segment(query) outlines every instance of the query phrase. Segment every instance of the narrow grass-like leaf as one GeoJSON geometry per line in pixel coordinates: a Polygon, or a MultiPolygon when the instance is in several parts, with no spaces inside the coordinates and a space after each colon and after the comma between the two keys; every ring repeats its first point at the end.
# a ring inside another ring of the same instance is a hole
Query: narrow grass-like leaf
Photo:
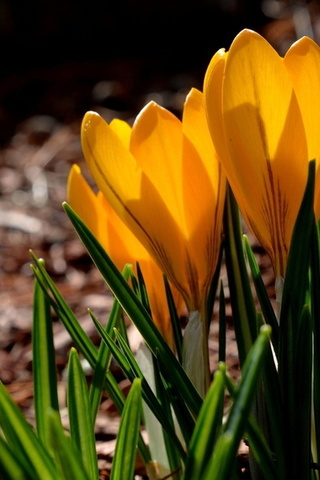
{"type": "Polygon", "coordinates": [[[218,438],[214,452],[209,461],[201,480],[230,480],[239,444],[246,428],[254,395],[256,391],[257,381],[261,370],[262,364],[266,351],[269,346],[271,331],[270,326],[265,326],[260,329],[259,335],[248,354],[242,372],[242,377],[238,387],[236,397],[227,419],[223,434],[218,438]]]}
{"type": "MultiPolygon", "coordinates": [[[[95,421],[99,406],[105,381],[105,375],[111,361],[112,356],[110,350],[106,345],[104,341],[101,341],[98,353],[97,359],[89,392],[89,398],[93,421],[95,421]]],[[[107,323],[106,330],[109,334],[113,334],[113,328],[118,326],[122,311],[122,309],[118,301],[115,298],[107,323]]],[[[126,268],[123,273],[125,279],[128,280],[128,271],[126,268]]]]}
{"type": "MultiPolygon", "coordinates": [[[[248,422],[246,427],[245,436],[250,446],[250,451],[252,454],[255,461],[263,474],[265,479],[280,480],[285,480],[286,469],[282,467],[283,459],[281,455],[282,451],[278,457],[270,448],[270,446],[256,421],[255,417],[251,414],[248,419],[248,422]]],[[[227,374],[225,378],[227,388],[232,399],[236,399],[237,388],[227,374]]]]}
{"type": "Polygon", "coordinates": [[[71,440],[77,447],[81,455],[84,467],[88,475],[91,480],[97,480],[99,475],[97,463],[97,458],[95,444],[94,426],[91,413],[89,406],[89,397],[87,385],[83,370],[77,353],[75,349],[71,349],[69,357],[68,370],[68,388],[67,393],[71,440]]]}
{"type": "MultiPolygon", "coordinates": [[[[183,402],[182,402],[178,393],[173,386],[166,384],[165,380],[162,381],[169,401],[172,405],[176,413],[180,428],[186,442],[188,444],[195,424],[194,419],[183,402]]],[[[126,343],[121,336],[119,332],[115,331],[115,336],[129,364],[134,376],[142,379],[142,389],[143,397],[153,411],[152,404],[157,405],[158,401],[154,395],[151,388],[145,378],[131,351],[126,343]]],[[[162,420],[166,417],[166,423],[169,417],[162,411],[162,420]]],[[[171,424],[172,430],[173,434],[173,424],[171,424]]],[[[180,451],[184,453],[181,446],[180,451]]],[[[159,364],[158,366],[158,371],[160,372],[159,364]]]]}
{"type": "MultiPolygon", "coordinates": [[[[178,392],[174,391],[174,386],[170,386],[164,383],[168,398],[171,403],[176,413],[180,428],[186,442],[188,444],[195,424],[195,423],[193,418],[183,402],[181,402],[179,397],[178,392]]],[[[145,400],[147,396],[153,399],[152,390],[144,378],[143,374],[132,353],[128,346],[119,333],[120,332],[115,331],[116,338],[135,376],[143,379],[142,386],[143,397],[145,400]]]]}
{"type": "Polygon", "coordinates": [[[217,291],[220,280],[221,265],[224,251],[224,239],[222,239],[216,269],[213,276],[210,286],[207,301],[207,310],[208,330],[209,330],[213,312],[213,309],[216,298],[217,291]]]}
{"type": "Polygon", "coordinates": [[[239,216],[239,210],[231,190],[228,186],[226,198],[226,205],[224,221],[225,235],[225,256],[233,317],[237,343],[239,352],[240,364],[242,365],[257,335],[256,314],[249,280],[244,257],[242,234],[239,216]]]}
{"type": "Polygon", "coordinates": [[[20,462],[15,453],[14,449],[10,449],[8,445],[0,434],[0,449],[1,453],[0,458],[0,478],[3,480],[36,480],[28,472],[20,462]]]}
{"type": "MultiPolygon", "coordinates": [[[[157,360],[152,355],[152,365],[154,374],[155,388],[156,393],[157,397],[161,403],[164,414],[174,429],[174,424],[175,424],[173,416],[172,407],[170,401],[171,397],[168,393],[163,383],[163,379],[161,375],[157,360]]],[[[172,475],[172,480],[176,480],[180,479],[181,459],[179,452],[177,449],[173,440],[167,431],[162,427],[163,437],[164,444],[166,452],[166,456],[168,460],[168,464],[171,472],[178,472],[172,475]]],[[[151,439],[154,432],[147,431],[151,439]]]]}
{"type": "Polygon", "coordinates": [[[139,290],[139,294],[141,301],[141,302],[151,316],[151,312],[148,294],[146,287],[141,269],[139,263],[137,263],[137,277],[139,290]]]}
{"type": "Polygon", "coordinates": [[[176,350],[177,357],[182,364],[182,334],[180,322],[175,304],[170,285],[166,276],[164,275],[163,280],[164,278],[164,283],[167,301],[173,332],[174,339],[176,350]]]}
{"type": "Polygon", "coordinates": [[[225,362],[226,358],[226,320],[225,303],[225,299],[222,282],[220,287],[219,306],[219,361],[221,362],[225,362]]]}
{"type": "Polygon", "coordinates": [[[123,353],[118,347],[113,340],[115,329],[112,330],[114,331],[110,334],[106,331],[103,328],[93,313],[89,311],[91,317],[102,339],[106,344],[112,355],[115,359],[126,376],[132,381],[135,376],[134,375],[129,362],[126,357],[123,353]]]}
{"type": "Polygon", "coordinates": [[[185,457],[185,452],[168,419],[164,414],[162,407],[143,375],[131,352],[127,352],[131,358],[128,360],[115,344],[110,336],[103,329],[93,315],[92,318],[99,333],[110,349],[114,357],[119,364],[126,376],[132,381],[136,378],[140,378],[142,381],[142,386],[141,384],[143,398],[146,402],[156,417],[166,430],[167,430],[183,458],[185,457]]]}
{"type": "MultiPolygon", "coordinates": [[[[295,361],[293,366],[295,373],[295,408],[294,419],[292,427],[292,431],[295,435],[296,442],[299,438],[299,444],[304,446],[300,450],[299,467],[301,472],[305,472],[303,478],[307,480],[311,478],[311,472],[310,468],[311,462],[311,408],[313,367],[312,364],[312,340],[313,336],[310,309],[306,306],[302,313],[299,331],[297,336],[298,340],[295,361]]],[[[318,408],[317,404],[314,408],[318,408]]]]}
{"type": "MultiPolygon", "coordinates": [[[[306,353],[310,348],[311,339],[307,340],[305,334],[312,335],[308,321],[305,328],[303,324],[305,318],[303,312],[304,306],[309,294],[309,275],[310,257],[312,250],[313,229],[315,224],[313,207],[314,197],[315,164],[312,160],[309,164],[309,175],[305,192],[293,231],[284,284],[280,318],[280,332],[279,375],[284,407],[283,416],[286,450],[285,454],[288,465],[288,478],[310,478],[310,469],[304,470],[310,459],[310,442],[302,444],[296,430],[298,424],[302,425],[304,412],[297,408],[297,403],[301,390],[306,385],[302,375],[297,376],[297,369],[303,361],[298,355],[304,352],[299,339],[303,333],[306,344],[306,353]],[[302,416],[298,421],[297,415],[302,416]]],[[[306,365],[305,375],[311,375],[311,369],[306,365]]]]}
{"type": "Polygon", "coordinates": [[[32,257],[35,263],[36,267],[32,266],[33,271],[40,285],[47,296],[53,308],[78,348],[94,369],[97,357],[97,349],[86,334],[72,311],[60,293],[52,280],[46,271],[41,260],[40,260],[31,252],[32,257]]]}
{"type": "MultiPolygon", "coordinates": [[[[145,428],[148,433],[148,444],[150,451],[150,462],[147,467],[147,472],[150,466],[152,468],[157,465],[161,465],[161,473],[165,474],[170,473],[168,469],[169,465],[167,451],[164,440],[164,433],[165,431],[144,400],[142,405],[143,417],[143,423],[145,428]]],[[[162,399],[159,397],[155,382],[155,376],[157,372],[154,368],[153,356],[148,348],[144,343],[140,343],[136,353],[135,352],[135,357],[146,379],[152,390],[157,396],[162,404],[162,399]]],[[[176,448],[171,443],[171,451],[176,453],[176,448]]],[[[178,461],[180,461],[180,455],[178,455],[178,461]]],[[[154,474],[149,475],[153,479],[154,474]]]]}
{"type": "Polygon", "coordinates": [[[143,374],[130,348],[126,340],[125,340],[117,329],[114,329],[114,332],[115,338],[129,366],[134,376],[135,377],[143,379],[143,374]]]}
{"type": "Polygon", "coordinates": [[[312,235],[315,221],[313,207],[314,192],[315,172],[315,161],[309,161],[309,174],[306,188],[293,231],[291,242],[282,298],[280,322],[281,326],[281,331],[285,334],[283,326],[295,320],[294,314],[296,313],[299,322],[302,309],[305,303],[308,280],[309,263],[311,248],[312,235]]]}
{"type": "MultiPolygon", "coordinates": [[[[177,387],[171,383],[167,382],[162,373],[161,366],[158,362],[158,368],[163,385],[164,389],[169,400],[171,404],[178,424],[185,443],[187,445],[189,444],[195,425],[193,418],[190,413],[186,404],[182,401],[180,393],[177,387]]],[[[186,455],[182,455],[183,460],[186,455]]]]}
{"type": "Polygon", "coordinates": [[[124,310],[140,332],[150,349],[160,362],[164,373],[172,383],[176,385],[189,408],[195,417],[198,415],[202,402],[201,398],[180,364],[156,327],[148,313],[132,290],[125,281],[115,266],[102,247],[87,227],[75,213],[68,204],[64,203],[64,208],[75,228],[79,236],[86,247],[93,260],[100,272],[124,310]]]}
{"type": "Polygon", "coordinates": [[[203,473],[214,450],[216,440],[221,432],[224,403],[225,379],[225,366],[220,365],[214,376],[214,380],[206,396],[197,421],[188,450],[188,456],[185,471],[184,480],[192,480],[200,478],[203,473]]]}
{"type": "Polygon", "coordinates": [[[114,459],[113,458],[110,480],[132,480],[134,474],[136,459],[137,446],[139,434],[142,402],[141,401],[141,379],[135,379],[129,392],[122,415],[119,431],[117,437],[114,459]]]}
{"type": "Polygon", "coordinates": [[[313,401],[316,408],[314,408],[314,421],[316,442],[317,458],[320,459],[320,377],[320,324],[319,320],[320,316],[320,297],[319,293],[320,277],[320,221],[315,226],[313,230],[311,257],[311,286],[312,298],[311,311],[313,323],[314,337],[314,347],[313,351],[314,363],[313,390],[313,401]]]}
{"type": "Polygon", "coordinates": [[[53,339],[51,308],[48,299],[36,279],[34,290],[33,326],[32,331],[33,367],[34,393],[34,402],[36,423],[38,436],[47,447],[49,444],[47,422],[47,413],[48,409],[52,409],[58,412],[59,408],[57,388],[57,379],[53,339]]]}
{"type": "Polygon", "coordinates": [[[106,388],[111,399],[119,413],[121,413],[124,407],[125,399],[125,397],[116,380],[113,374],[109,369],[106,373],[106,380],[107,388],[106,388]]]}
{"type": "MultiPolygon", "coordinates": [[[[105,384],[107,392],[114,404],[120,415],[121,415],[125,404],[125,397],[111,371],[107,370],[105,377],[105,384]]],[[[114,352],[116,356],[118,354],[120,355],[117,357],[119,365],[125,373],[125,375],[133,381],[135,377],[130,369],[129,364],[126,360],[124,355],[119,350],[112,340],[111,335],[110,337],[107,332],[105,333],[107,341],[103,340],[106,344],[106,347],[109,351],[109,343],[113,349],[109,352],[114,352]],[[132,374],[130,377],[130,373],[132,374]]],[[[151,461],[150,452],[143,439],[141,435],[139,435],[138,446],[141,456],[146,464],[151,461]]],[[[91,314],[92,318],[95,323],[99,324],[99,323],[92,313],[91,314]]]]}
{"type": "MultiPolygon", "coordinates": [[[[84,467],[80,453],[71,442],[69,438],[64,433],[60,425],[60,420],[56,412],[52,411],[48,413],[51,440],[55,463],[57,470],[60,474],[57,478],[61,478],[64,480],[91,480],[89,476],[88,476],[84,467]]],[[[43,479],[48,477],[42,476],[42,480],[43,479]]]]}
{"type": "Polygon", "coordinates": [[[30,476],[34,479],[58,480],[60,478],[57,474],[55,467],[52,461],[39,438],[35,434],[32,428],[23,415],[21,411],[10,396],[1,381],[0,383],[0,426],[5,436],[11,450],[15,452],[19,462],[30,476]]]}
{"type": "Polygon", "coordinates": [[[266,353],[266,357],[264,362],[264,366],[261,372],[261,382],[263,390],[264,400],[265,407],[267,411],[267,417],[263,423],[259,425],[266,437],[268,443],[273,452],[275,462],[277,471],[281,480],[285,480],[286,476],[288,462],[285,455],[286,447],[286,441],[285,428],[283,420],[283,399],[281,389],[279,376],[275,362],[274,354],[270,347],[266,353]]]}
{"type": "Polygon", "coordinates": [[[285,476],[281,474],[275,461],[274,454],[270,449],[269,445],[267,442],[254,417],[250,415],[246,429],[246,438],[250,447],[250,451],[252,454],[254,459],[263,475],[266,480],[284,480],[285,476]]]}
{"type": "MultiPolygon", "coordinates": [[[[121,416],[125,403],[125,397],[116,380],[111,372],[107,370],[106,377],[106,389],[118,412],[121,416]]],[[[139,452],[145,464],[151,461],[150,451],[148,447],[145,443],[140,433],[138,441],[138,446],[139,452]]]]}
{"type": "Polygon", "coordinates": [[[275,353],[278,354],[279,332],[279,325],[272,305],[265,286],[262,279],[259,266],[257,262],[251,247],[248,240],[247,236],[244,235],[244,243],[246,254],[250,268],[252,277],[265,321],[265,323],[271,325],[272,329],[272,337],[275,353]]]}
{"type": "MultiPolygon", "coordinates": [[[[89,362],[95,371],[96,365],[95,359],[97,352],[91,341],[86,335],[73,313],[57,289],[47,273],[41,266],[41,261],[32,253],[33,258],[37,268],[33,268],[36,277],[54,309],[71,336],[77,347],[89,362]]],[[[124,398],[122,393],[113,377],[112,372],[106,372],[105,377],[99,380],[105,383],[106,389],[110,397],[118,410],[121,414],[124,402],[124,398]]],[[[139,440],[139,450],[146,463],[150,458],[149,452],[141,437],[139,440]]],[[[95,398],[91,397],[92,404],[92,412],[97,411],[98,401],[100,394],[96,385],[95,398]],[[94,401],[96,405],[93,407],[94,401]]],[[[126,268],[124,270],[124,277],[127,278],[126,268]]],[[[97,361],[103,361],[97,357],[97,361]]]]}

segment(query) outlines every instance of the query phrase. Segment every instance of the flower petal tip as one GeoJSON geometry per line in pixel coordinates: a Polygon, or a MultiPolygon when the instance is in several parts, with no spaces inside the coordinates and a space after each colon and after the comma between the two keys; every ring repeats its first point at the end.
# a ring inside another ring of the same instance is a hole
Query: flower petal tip
{"type": "Polygon", "coordinates": [[[92,111],[88,111],[84,116],[82,121],[82,125],[81,128],[82,132],[86,132],[89,128],[91,128],[95,125],[99,124],[102,120],[103,121],[102,117],[96,112],[92,111]]]}

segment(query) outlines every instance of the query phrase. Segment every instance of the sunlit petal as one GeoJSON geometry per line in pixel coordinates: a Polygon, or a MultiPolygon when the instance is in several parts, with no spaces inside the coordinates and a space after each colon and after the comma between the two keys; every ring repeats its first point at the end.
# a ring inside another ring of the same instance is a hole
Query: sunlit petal
{"type": "Polygon", "coordinates": [[[89,168],[100,190],[109,190],[112,194],[112,200],[111,204],[117,206],[117,210],[125,209],[125,201],[129,199],[138,199],[140,194],[141,171],[137,168],[135,160],[126,147],[123,141],[113,129],[97,114],[93,112],[88,112],[83,119],[81,132],[82,148],[89,168]],[[113,187],[116,178],[119,192],[115,192],[113,187]]]}
{"type": "MultiPolygon", "coordinates": [[[[90,229],[104,248],[120,272],[127,263],[132,264],[134,268],[138,261],[141,268],[146,285],[153,318],[159,329],[170,345],[173,346],[173,335],[170,317],[167,304],[162,272],[150,256],[148,252],[121,220],[111,207],[101,192],[95,195],[81,173],[80,167],[73,165],[70,171],[68,181],[68,200],[71,206],[90,229]]],[[[185,314],[185,307],[181,296],[175,288],[171,286],[178,313],[181,315],[185,314]]]]}
{"type": "Polygon", "coordinates": [[[106,218],[103,208],[101,211],[96,196],[82,175],[78,165],[73,165],[69,172],[67,188],[67,198],[71,206],[82,219],[84,219],[88,227],[97,238],[101,239],[103,232],[103,227],[106,223],[106,218]]]}
{"type": "MultiPolygon", "coordinates": [[[[136,236],[152,253],[155,257],[159,257],[164,265],[171,264],[162,245],[162,240],[165,236],[168,243],[167,232],[163,228],[164,221],[170,230],[171,235],[179,239],[180,232],[164,201],[145,173],[138,168],[135,160],[131,153],[127,150],[119,137],[99,115],[90,112],[84,117],[82,129],[82,144],[85,157],[91,172],[98,186],[105,196],[112,207],[136,236]]],[[[179,255],[172,260],[179,262],[179,255]]],[[[179,264],[177,268],[181,269],[179,264]]]]}
{"type": "MultiPolygon", "coordinates": [[[[307,169],[307,147],[302,118],[291,80],[281,58],[264,38],[252,31],[244,30],[235,39],[226,58],[223,80],[221,105],[225,132],[224,138],[229,154],[221,159],[229,181],[234,192],[245,219],[272,258],[277,275],[284,274],[293,227],[306,183],[307,169]]],[[[216,114],[208,103],[208,113],[210,117],[216,114]]],[[[214,103],[219,108],[219,100],[214,103]]],[[[211,97],[216,98],[212,93],[211,97]]]]}
{"type": "Polygon", "coordinates": [[[166,204],[170,205],[170,212],[175,221],[179,223],[180,228],[184,229],[183,216],[182,193],[181,182],[176,180],[180,179],[182,167],[182,127],[181,123],[172,113],[151,101],[139,114],[133,126],[131,140],[130,149],[137,162],[137,166],[142,169],[144,173],[152,183],[156,190],[160,193],[166,204]],[[174,183],[175,188],[171,188],[174,183]]]}
{"type": "Polygon", "coordinates": [[[191,278],[195,281],[198,275],[197,291],[205,290],[209,284],[215,269],[221,241],[222,227],[222,215],[224,206],[225,184],[225,179],[221,171],[221,166],[212,142],[206,116],[203,94],[198,90],[192,89],[187,97],[184,107],[183,116],[183,131],[184,135],[182,176],[183,194],[184,216],[187,229],[189,273],[191,284],[191,278]],[[195,165],[197,165],[197,170],[195,175],[195,165]]]}
{"type": "MultiPolygon", "coordinates": [[[[208,126],[203,95],[200,91],[193,88],[187,97],[184,107],[183,116],[183,131],[184,135],[183,154],[183,175],[182,179],[183,189],[183,203],[188,235],[192,235],[194,231],[198,231],[201,227],[206,228],[209,223],[213,225],[212,214],[212,205],[218,203],[220,198],[224,201],[224,195],[220,193],[224,188],[224,178],[221,174],[221,168],[218,156],[214,147],[208,126]],[[197,175],[194,174],[195,165],[197,165],[197,175]]],[[[221,222],[217,223],[221,228],[221,222]]]]}
{"type": "MultiPolygon", "coordinates": [[[[208,332],[207,325],[207,304],[209,288],[218,262],[221,239],[225,184],[215,150],[209,134],[201,92],[193,90],[187,98],[182,122],[172,114],[152,101],[141,111],[133,125],[130,136],[127,127],[117,121],[109,125],[96,114],[90,112],[85,116],[82,126],[82,146],[87,163],[98,186],[112,207],[126,225],[145,247],[159,267],[182,296],[189,313],[196,312],[196,322],[201,324],[200,332],[205,345],[208,332]]],[[[200,375],[192,379],[203,396],[209,384],[209,364],[206,346],[200,354],[194,355],[197,349],[190,349],[191,362],[200,366],[200,375]]]]}
{"type": "Polygon", "coordinates": [[[320,220],[320,171],[319,167],[320,157],[320,136],[319,132],[320,126],[320,48],[311,38],[305,37],[294,43],[288,51],[284,58],[284,64],[290,75],[299,104],[303,119],[308,148],[308,160],[316,159],[317,165],[317,174],[315,203],[315,210],[316,218],[320,220]]]}
{"type": "Polygon", "coordinates": [[[205,75],[204,84],[204,94],[206,106],[208,111],[207,118],[208,124],[215,148],[218,153],[220,159],[224,159],[229,156],[225,134],[222,110],[222,93],[225,65],[228,53],[224,49],[220,49],[212,58],[205,75]]]}
{"type": "Polygon", "coordinates": [[[98,115],[90,112],[84,117],[82,129],[82,142],[85,158],[98,186],[112,207],[134,234],[148,250],[161,269],[182,294],[190,310],[203,308],[204,302],[217,261],[221,238],[223,208],[225,184],[207,124],[202,92],[193,89],[187,99],[182,122],[171,113],[152,101],[140,112],[131,130],[125,122],[115,121],[109,125],[98,115]]]}
{"type": "Polygon", "coordinates": [[[113,119],[110,123],[110,127],[111,129],[123,143],[126,149],[130,150],[129,149],[131,134],[132,129],[128,123],[122,120],[117,119],[113,119]]]}

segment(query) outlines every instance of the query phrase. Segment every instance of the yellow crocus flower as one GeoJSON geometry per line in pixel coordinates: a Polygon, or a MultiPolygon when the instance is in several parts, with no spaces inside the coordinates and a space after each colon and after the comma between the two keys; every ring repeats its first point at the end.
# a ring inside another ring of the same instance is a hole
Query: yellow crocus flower
{"type": "MultiPolygon", "coordinates": [[[[88,227],[104,248],[120,272],[127,263],[132,264],[135,270],[136,262],[139,262],[145,281],[153,318],[158,328],[172,349],[174,344],[172,327],[168,308],[163,280],[163,274],[147,251],[121,220],[111,207],[101,191],[95,194],[83,176],[78,165],[73,165],[70,171],[68,179],[68,202],[88,227]]],[[[186,313],[184,303],[180,294],[172,287],[174,298],[178,313],[182,315],[186,313]]]]}
{"type": "Polygon", "coordinates": [[[202,93],[194,88],[188,96],[185,103],[182,122],[167,110],[152,101],[141,111],[131,129],[126,123],[116,120],[108,124],[97,113],[89,112],[85,115],[82,126],[82,145],[85,158],[94,179],[112,207],[154,258],[160,268],[183,295],[189,311],[202,310],[217,262],[221,238],[225,184],[207,126],[202,93]]]}
{"type": "Polygon", "coordinates": [[[303,120],[307,142],[308,154],[308,160],[315,159],[317,167],[316,186],[315,191],[314,208],[316,220],[320,220],[320,171],[319,167],[320,157],[320,58],[320,48],[313,40],[308,37],[303,37],[292,45],[284,57],[284,64],[290,75],[298,101],[303,120]]]}
{"type": "Polygon", "coordinates": [[[320,92],[319,49],[312,40],[304,38],[291,47],[284,58],[280,57],[265,39],[253,31],[243,30],[234,40],[228,52],[220,49],[213,57],[205,76],[204,91],[209,125],[211,133],[226,175],[247,224],[270,255],[277,280],[284,277],[293,229],[306,184],[308,161],[314,158],[319,159],[320,147],[320,92]]]}
{"type": "Polygon", "coordinates": [[[96,113],[88,111],[83,120],[81,133],[83,153],[89,168],[98,186],[114,210],[148,251],[163,272],[182,295],[189,312],[189,320],[184,337],[184,367],[200,393],[204,396],[209,384],[207,297],[212,278],[218,262],[222,231],[222,221],[225,192],[225,179],[209,131],[206,117],[203,93],[193,88],[185,100],[182,122],[170,112],[153,102],[144,107],[131,127],[126,123],[116,119],[109,124],[96,113]]]}

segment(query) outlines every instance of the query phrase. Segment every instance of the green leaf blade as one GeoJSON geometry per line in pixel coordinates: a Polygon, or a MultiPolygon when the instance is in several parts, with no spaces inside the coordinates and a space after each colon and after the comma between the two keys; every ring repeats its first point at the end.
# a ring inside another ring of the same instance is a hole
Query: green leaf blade
{"type": "Polygon", "coordinates": [[[223,410],[224,406],[225,374],[224,369],[221,365],[219,370],[215,373],[214,380],[207,394],[199,415],[188,450],[188,457],[185,472],[184,480],[192,480],[196,478],[200,478],[204,471],[212,454],[216,440],[222,427],[223,410]]]}
{"type": "Polygon", "coordinates": [[[134,474],[136,459],[136,454],[140,429],[140,421],[142,404],[141,397],[141,379],[135,379],[132,385],[125,404],[118,433],[114,458],[113,460],[110,480],[132,480],[134,474]]]}
{"type": "Polygon", "coordinates": [[[35,264],[32,268],[35,275],[40,285],[47,297],[60,320],[72,338],[78,349],[85,357],[94,369],[97,357],[97,349],[84,331],[71,309],[66,302],[45,269],[41,260],[39,260],[31,251],[31,254],[35,264]]]}
{"type": "Polygon", "coordinates": [[[84,466],[90,479],[94,480],[98,480],[99,475],[98,470],[94,430],[89,401],[89,396],[86,382],[79,358],[75,349],[71,349],[69,358],[68,371],[68,407],[70,426],[71,440],[77,447],[81,455],[84,466]]]}
{"type": "Polygon", "coordinates": [[[50,303],[36,279],[34,290],[34,308],[32,338],[33,362],[34,396],[34,401],[37,430],[39,437],[45,445],[49,445],[47,419],[47,410],[52,409],[59,412],[59,408],[57,388],[57,379],[55,359],[50,303]]]}
{"type": "MultiPolygon", "coordinates": [[[[55,463],[57,470],[60,474],[58,478],[64,480],[92,480],[87,474],[83,464],[81,455],[66,435],[61,427],[60,420],[56,412],[52,411],[48,413],[51,440],[55,463]]],[[[42,478],[47,478],[43,476],[42,478]]]]}
{"type": "Polygon", "coordinates": [[[232,406],[226,422],[224,433],[218,438],[215,449],[206,469],[200,480],[230,480],[235,462],[236,455],[241,438],[245,431],[248,420],[253,398],[256,391],[258,377],[261,371],[262,363],[269,347],[269,343],[271,332],[270,326],[265,326],[260,329],[259,334],[248,354],[242,372],[242,378],[238,387],[235,400],[232,406]]]}
{"type": "Polygon", "coordinates": [[[67,203],[64,203],[64,208],[70,219],[74,227],[100,272],[124,310],[140,332],[153,354],[157,357],[166,376],[170,379],[171,383],[177,385],[181,394],[195,418],[198,414],[202,403],[202,399],[168,345],[154,324],[150,316],[130,287],[124,280],[122,276],[97,240],[86,226],[67,203]]]}
{"type": "Polygon", "coordinates": [[[28,474],[35,479],[41,479],[45,477],[48,480],[57,480],[57,473],[51,458],[41,442],[35,434],[29,423],[27,422],[18,406],[15,403],[6,390],[3,384],[0,381],[0,426],[5,436],[9,446],[15,453],[28,474]]]}

